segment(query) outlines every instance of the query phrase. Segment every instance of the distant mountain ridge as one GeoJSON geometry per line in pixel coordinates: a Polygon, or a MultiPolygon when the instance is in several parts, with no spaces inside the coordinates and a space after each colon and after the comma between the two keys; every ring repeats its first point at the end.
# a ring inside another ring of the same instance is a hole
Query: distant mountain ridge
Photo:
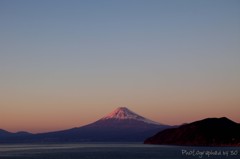
{"type": "Polygon", "coordinates": [[[144,144],[153,144],[170,145],[193,146],[240,146],[240,124],[234,122],[225,117],[221,117],[223,118],[209,118],[187,124],[185,124],[177,128],[174,128],[166,129],[145,140],[144,144]]]}
{"type": "Polygon", "coordinates": [[[3,136],[10,135],[13,134],[5,130],[1,129],[0,130],[0,137],[3,136]]]}
{"type": "Polygon", "coordinates": [[[0,143],[31,142],[31,143],[38,142],[44,143],[47,142],[142,142],[146,138],[162,130],[171,127],[167,125],[160,124],[149,119],[143,117],[137,114],[125,107],[120,107],[115,110],[97,121],[87,125],[80,127],[78,127],[61,131],[51,132],[46,133],[32,134],[21,137],[16,137],[16,136],[4,138],[4,137],[0,138],[0,143]]]}
{"type": "Polygon", "coordinates": [[[21,137],[31,135],[33,134],[23,131],[21,131],[14,133],[6,131],[7,130],[0,129],[0,141],[1,143],[1,138],[5,138],[6,139],[16,137],[21,137]]]}

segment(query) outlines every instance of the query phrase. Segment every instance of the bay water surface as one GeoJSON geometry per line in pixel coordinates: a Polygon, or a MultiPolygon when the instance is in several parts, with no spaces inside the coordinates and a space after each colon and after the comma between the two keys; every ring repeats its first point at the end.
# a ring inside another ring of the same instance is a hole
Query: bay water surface
{"type": "Polygon", "coordinates": [[[0,144],[0,159],[186,159],[240,159],[240,147],[190,147],[176,146],[154,145],[147,145],[140,143],[86,143],[82,144],[0,144]]]}

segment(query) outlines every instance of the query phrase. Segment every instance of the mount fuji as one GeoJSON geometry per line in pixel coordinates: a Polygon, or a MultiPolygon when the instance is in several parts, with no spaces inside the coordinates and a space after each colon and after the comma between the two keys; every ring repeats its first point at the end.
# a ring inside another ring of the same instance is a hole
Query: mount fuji
{"type": "Polygon", "coordinates": [[[133,120],[142,122],[150,124],[158,125],[162,125],[158,123],[151,120],[145,118],[133,112],[126,107],[120,107],[118,108],[114,111],[101,119],[101,121],[112,120],[133,120]]]}
{"type": "MultiPolygon", "coordinates": [[[[107,115],[96,121],[90,124],[80,127],[78,127],[61,131],[50,132],[46,133],[33,134],[26,136],[22,137],[8,138],[7,142],[42,142],[40,143],[49,142],[142,142],[148,137],[157,133],[158,132],[168,128],[170,128],[170,126],[158,123],[137,114],[125,107],[120,107],[115,110],[107,115]]],[[[6,141],[0,138],[0,143],[6,141]]]]}

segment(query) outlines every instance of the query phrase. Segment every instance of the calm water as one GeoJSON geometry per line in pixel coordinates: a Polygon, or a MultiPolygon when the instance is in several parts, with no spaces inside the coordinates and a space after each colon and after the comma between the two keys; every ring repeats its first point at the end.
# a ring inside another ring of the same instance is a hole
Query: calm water
{"type": "Polygon", "coordinates": [[[22,145],[24,144],[18,145],[14,144],[10,145],[0,145],[0,159],[186,159],[236,159],[240,159],[240,148],[228,147],[223,148],[217,147],[189,147],[171,146],[167,146],[147,145],[135,143],[127,144],[101,144],[96,144],[42,144],[36,145],[30,144],[22,145]]]}

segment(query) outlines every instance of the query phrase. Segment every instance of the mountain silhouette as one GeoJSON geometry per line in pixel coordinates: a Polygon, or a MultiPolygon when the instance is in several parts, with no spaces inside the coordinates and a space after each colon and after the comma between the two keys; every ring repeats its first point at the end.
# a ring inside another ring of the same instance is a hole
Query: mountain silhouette
{"type": "Polygon", "coordinates": [[[2,137],[11,135],[13,134],[5,130],[1,129],[0,130],[0,137],[2,137]]]}
{"type": "Polygon", "coordinates": [[[145,140],[144,144],[155,144],[168,145],[201,146],[240,146],[240,124],[234,122],[225,117],[221,117],[223,118],[209,118],[194,122],[189,124],[185,124],[177,128],[172,128],[164,130],[149,138],[145,140]]]}
{"type": "Polygon", "coordinates": [[[78,127],[61,131],[50,132],[46,133],[33,134],[22,136],[16,136],[5,138],[0,136],[0,144],[5,142],[9,143],[24,142],[43,142],[41,143],[48,142],[141,142],[149,136],[153,135],[158,132],[162,130],[170,127],[170,126],[158,123],[143,117],[137,114],[125,107],[120,107],[115,110],[97,121],[87,125],[80,127],[78,127]]]}

